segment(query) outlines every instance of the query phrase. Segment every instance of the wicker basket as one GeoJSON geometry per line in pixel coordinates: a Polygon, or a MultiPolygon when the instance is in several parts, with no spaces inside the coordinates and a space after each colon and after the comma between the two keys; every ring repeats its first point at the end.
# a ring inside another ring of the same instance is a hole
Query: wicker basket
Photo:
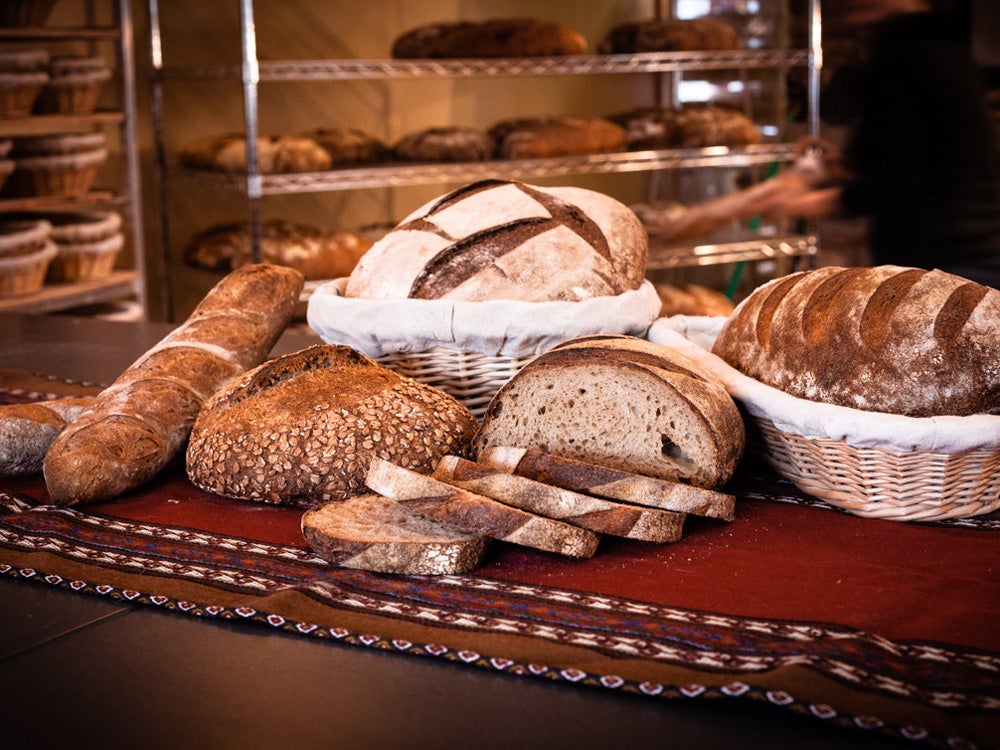
{"type": "Polygon", "coordinates": [[[98,280],[109,276],[113,270],[115,262],[124,245],[124,237],[120,232],[98,241],[77,243],[57,243],[58,254],[48,267],[48,281],[73,283],[98,280]]]}
{"type": "Polygon", "coordinates": [[[0,257],[0,298],[28,294],[38,291],[43,285],[48,267],[59,251],[53,242],[48,241],[40,249],[27,254],[6,256],[0,257]]]}
{"type": "Polygon", "coordinates": [[[655,290],[647,281],[641,288],[615,297],[595,298],[580,302],[521,302],[503,301],[469,302],[446,300],[371,300],[342,297],[346,278],[320,285],[309,298],[308,325],[326,342],[348,345],[399,373],[439,388],[465,404],[476,417],[481,417],[496,391],[538,354],[563,340],[590,333],[625,333],[643,336],[661,306],[655,290]]]}
{"type": "Polygon", "coordinates": [[[98,149],[93,151],[67,154],[58,154],[47,156],[34,156],[15,159],[16,167],[9,180],[9,190],[12,194],[25,197],[42,196],[78,196],[86,194],[93,184],[101,167],[107,159],[108,153],[106,149],[98,149]]]}
{"type": "Polygon", "coordinates": [[[43,71],[33,72],[8,72],[0,73],[0,116],[5,118],[24,117],[30,115],[39,96],[49,80],[49,75],[43,71]]]}
{"type": "Polygon", "coordinates": [[[978,415],[967,417],[915,418],[874,413],[795,398],[743,375],[709,352],[713,336],[724,319],[710,320],[679,317],[670,320],[662,319],[651,325],[649,340],[682,350],[717,375],[740,404],[748,421],[748,446],[803,491],[858,516],[901,521],[932,521],[981,515],[1000,509],[1000,416],[978,415]]]}
{"type": "Polygon", "coordinates": [[[36,110],[40,113],[89,114],[95,111],[105,84],[111,77],[111,72],[104,60],[96,57],[61,57],[52,59],[50,70],[50,79],[40,93],[36,102],[36,110]]]}

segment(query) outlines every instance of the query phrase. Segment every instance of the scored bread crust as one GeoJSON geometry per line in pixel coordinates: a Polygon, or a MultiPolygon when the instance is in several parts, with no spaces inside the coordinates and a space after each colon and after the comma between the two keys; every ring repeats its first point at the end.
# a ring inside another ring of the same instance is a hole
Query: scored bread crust
{"type": "Polygon", "coordinates": [[[187,474],[194,484],[207,491],[234,498],[285,504],[312,504],[362,493],[368,464],[376,457],[392,459],[408,467],[429,471],[440,457],[447,453],[467,454],[478,422],[461,402],[429,385],[400,375],[346,346],[317,345],[270,360],[231,382],[206,403],[194,425],[187,451],[187,474]]]}
{"type": "Polygon", "coordinates": [[[474,445],[477,455],[490,446],[526,448],[648,476],[690,483],[699,487],[718,488],[731,478],[745,449],[745,428],[738,408],[721,383],[688,358],[672,350],[635,337],[615,335],[602,335],[577,338],[547,351],[528,364],[497,392],[484,414],[474,445]]]}
{"type": "Polygon", "coordinates": [[[384,573],[415,575],[438,575],[466,573],[480,566],[488,546],[489,538],[466,532],[418,514],[386,496],[366,492],[340,501],[332,501],[304,511],[300,526],[306,541],[317,555],[338,566],[384,573]]]}
{"type": "Polygon", "coordinates": [[[799,398],[863,410],[921,417],[1000,412],[1000,291],[945,272],[886,265],[862,268],[828,267],[792,274],[759,287],[740,303],[723,326],[713,346],[713,353],[744,374],[799,398]]]}
{"type": "Polygon", "coordinates": [[[544,188],[503,180],[484,180],[456,190],[417,209],[377,243],[360,260],[349,277],[344,294],[348,297],[375,299],[451,299],[471,301],[502,299],[528,301],[575,300],[613,295],[637,288],[643,283],[648,252],[648,237],[636,214],[625,205],[598,192],[577,188],[544,188]]]}
{"type": "Polygon", "coordinates": [[[658,543],[677,542],[681,537],[686,514],[621,503],[585,495],[453,456],[444,456],[438,464],[433,475],[437,479],[530,512],[570,523],[597,533],[658,543]]]}
{"type": "Polygon", "coordinates": [[[553,519],[518,509],[482,495],[463,489],[382,459],[372,461],[366,479],[367,486],[373,491],[390,497],[417,513],[457,527],[471,533],[576,558],[589,558],[595,553],[599,539],[598,535],[589,530],[553,519]]]}

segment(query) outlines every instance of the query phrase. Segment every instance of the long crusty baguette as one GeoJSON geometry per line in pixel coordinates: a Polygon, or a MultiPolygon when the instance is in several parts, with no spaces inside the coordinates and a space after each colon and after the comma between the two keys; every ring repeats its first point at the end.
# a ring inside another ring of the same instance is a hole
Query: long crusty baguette
{"type": "Polygon", "coordinates": [[[757,288],[740,303],[725,323],[714,344],[712,352],[746,375],[799,398],[862,410],[925,417],[1000,412],[1000,291],[945,272],[886,265],[860,268],[825,267],[786,276],[757,288]]]}
{"type": "Polygon", "coordinates": [[[436,479],[533,513],[560,520],[598,533],[658,543],[678,541],[682,535],[685,514],[618,503],[604,499],[585,495],[453,456],[445,456],[439,462],[433,475],[436,479]]]}
{"type": "Polygon", "coordinates": [[[372,491],[390,497],[419,514],[457,527],[470,533],[577,558],[589,558],[595,553],[600,538],[591,531],[515,508],[478,494],[448,484],[381,459],[374,459],[367,474],[366,483],[372,491]]]}
{"type": "Polygon", "coordinates": [[[182,449],[195,419],[205,400],[233,377],[262,362],[290,320],[304,283],[301,273],[285,267],[259,264],[240,268],[222,279],[203,299],[188,319],[142,356],[94,400],[94,404],[56,438],[46,456],[43,469],[51,500],[58,505],[73,505],[114,498],[150,480],[182,449]]]}
{"type": "Polygon", "coordinates": [[[466,532],[417,514],[396,501],[381,495],[369,493],[355,496],[342,501],[332,501],[306,511],[301,519],[301,529],[306,540],[317,555],[338,566],[384,573],[415,575],[437,575],[465,573],[478,567],[488,546],[488,538],[466,532]]]}
{"type": "Polygon", "coordinates": [[[476,458],[481,464],[566,489],[644,506],[728,521],[734,519],[735,497],[730,494],[642,475],[517,447],[496,446],[484,449],[476,458]]]}
{"type": "Polygon", "coordinates": [[[61,398],[35,403],[0,405],[0,476],[18,476],[41,473],[46,453],[54,440],[63,429],[93,403],[93,397],[61,398]]]}

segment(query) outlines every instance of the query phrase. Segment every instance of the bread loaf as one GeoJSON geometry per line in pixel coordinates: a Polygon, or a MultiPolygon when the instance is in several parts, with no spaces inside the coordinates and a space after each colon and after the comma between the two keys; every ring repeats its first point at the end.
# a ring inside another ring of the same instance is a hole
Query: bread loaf
{"type": "Polygon", "coordinates": [[[578,338],[552,348],[525,366],[498,391],[487,408],[475,441],[476,456],[493,446],[526,448],[640,474],[711,488],[722,486],[732,475],[745,447],[745,430],[738,408],[721,383],[688,358],[672,350],[635,337],[609,335],[578,338]]]}
{"type": "Polygon", "coordinates": [[[595,553],[599,539],[597,535],[585,529],[521,510],[478,494],[456,487],[382,459],[372,461],[365,483],[373,491],[392,498],[418,514],[458,527],[472,534],[483,535],[499,540],[577,558],[589,558],[595,553]]]}
{"type": "Polygon", "coordinates": [[[365,475],[373,458],[385,458],[410,468],[429,472],[439,458],[447,453],[467,454],[478,422],[458,400],[431,386],[402,376],[345,346],[317,345],[270,360],[231,382],[206,403],[193,426],[187,452],[187,473],[193,483],[204,490],[229,497],[273,503],[301,505],[342,498],[365,492],[365,475]]]}
{"type": "Polygon", "coordinates": [[[655,288],[662,302],[660,317],[667,317],[673,315],[728,317],[734,309],[734,303],[724,293],[696,284],[656,284],[655,288]]]}
{"type": "Polygon", "coordinates": [[[644,279],[649,244],[644,230],[634,213],[620,202],[595,191],[569,187],[543,188],[516,182],[488,180],[465,186],[419,208],[367,252],[350,275],[344,295],[373,299],[446,299],[469,300],[509,299],[527,301],[569,300],[618,294],[639,287],[644,279]]]}
{"type": "Polygon", "coordinates": [[[41,473],[46,453],[58,434],[83,411],[93,403],[93,397],[61,398],[35,403],[1,405],[0,410],[0,476],[17,476],[41,473]]]}
{"type": "Polygon", "coordinates": [[[782,277],[758,288],[739,304],[718,335],[712,351],[740,372],[789,394],[806,399],[870,411],[921,417],[1000,412],[1000,291],[947,273],[888,265],[862,268],[826,267],[782,277]]]}
{"type": "Polygon", "coordinates": [[[205,401],[230,379],[262,361],[290,321],[303,286],[302,274],[284,267],[261,264],[242,267],[225,277],[203,298],[190,317],[134,363],[95,399],[94,403],[55,439],[44,461],[44,474],[51,500],[58,505],[73,505],[114,498],[148,481],[181,451],[196,417],[205,401]]]}
{"type": "Polygon", "coordinates": [[[384,573],[415,575],[465,574],[479,566],[488,547],[488,538],[465,532],[451,526],[417,514],[400,503],[381,495],[367,493],[339,501],[333,501],[305,511],[301,521],[301,528],[306,541],[317,555],[338,566],[384,573]]]}
{"type": "MultiPolygon", "coordinates": [[[[348,276],[361,256],[371,247],[372,242],[359,234],[326,230],[310,225],[272,218],[261,225],[260,250],[262,261],[296,269],[308,280],[333,279],[348,276]]],[[[252,262],[252,238],[249,224],[244,222],[216,225],[194,235],[184,249],[185,262],[189,265],[210,270],[227,272],[252,262]]]]}
{"type": "Polygon", "coordinates": [[[492,136],[477,128],[462,126],[443,126],[425,129],[406,134],[393,145],[393,153],[396,158],[403,161],[430,162],[449,162],[480,161],[493,158],[495,146],[492,136]]]}
{"type": "Polygon", "coordinates": [[[733,27],[718,19],[705,17],[693,19],[647,19],[627,22],[613,27],[598,44],[597,51],[602,54],[615,54],[641,52],[723,51],[740,49],[741,43],[739,36],[733,27]]]}
{"type": "Polygon", "coordinates": [[[438,464],[433,474],[434,478],[535,514],[557,519],[599,533],[657,543],[675,542],[681,538],[685,514],[624,504],[582,494],[469,461],[455,456],[445,456],[438,464]]]}
{"type": "MultiPolygon", "coordinates": [[[[256,143],[259,174],[298,173],[329,170],[332,165],[331,155],[311,138],[299,136],[258,136],[256,143]]],[[[200,138],[183,148],[180,155],[181,163],[190,167],[236,173],[247,172],[247,141],[244,135],[231,133],[200,138]]]]}
{"type": "Polygon", "coordinates": [[[490,447],[481,451],[476,458],[478,463],[562,488],[648,507],[725,520],[733,520],[735,507],[735,496],[717,491],[622,471],[582,461],[547,454],[531,449],[505,447],[490,447]]]}
{"type": "Polygon", "coordinates": [[[330,158],[332,167],[383,162],[389,160],[392,156],[390,147],[377,137],[355,128],[320,127],[299,134],[299,136],[315,142],[326,151],[330,158]]]}
{"type": "Polygon", "coordinates": [[[394,40],[391,53],[394,58],[482,58],[540,56],[556,56],[582,54],[587,51],[587,42],[578,32],[563,23],[531,18],[499,18],[480,21],[443,22],[427,24],[407,31],[394,40]]]}
{"type": "Polygon", "coordinates": [[[600,117],[570,116],[544,116],[506,119],[496,123],[488,129],[489,135],[495,140],[497,155],[502,158],[513,159],[547,158],[619,151],[626,147],[625,132],[621,126],[607,119],[600,117]]]}

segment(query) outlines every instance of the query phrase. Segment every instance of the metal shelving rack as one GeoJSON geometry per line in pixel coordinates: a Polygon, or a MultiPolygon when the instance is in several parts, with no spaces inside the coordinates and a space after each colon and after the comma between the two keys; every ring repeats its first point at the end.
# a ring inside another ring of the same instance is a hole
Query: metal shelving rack
{"type": "MultiPolygon", "coordinates": [[[[239,0],[242,43],[242,64],[164,67],[159,26],[159,0],[149,0],[154,109],[153,126],[159,154],[159,180],[164,191],[167,173],[246,195],[255,257],[259,258],[262,199],[268,195],[470,181],[501,172],[514,178],[617,172],[764,165],[793,159],[793,146],[775,143],[738,148],[714,147],[700,149],[640,151],[570,157],[443,164],[392,164],[309,173],[261,175],[255,141],[258,136],[258,87],[261,82],[326,81],[379,79],[663,74],[702,71],[777,69],[805,66],[809,71],[810,133],[818,133],[819,70],[822,62],[819,26],[819,0],[809,0],[811,36],[807,49],[750,49],[722,52],[683,52],[529,58],[430,60],[386,59],[259,61],[256,51],[256,26],[253,0],[239,0]],[[166,79],[240,79],[243,89],[247,174],[224,174],[169,166],[163,149],[162,114],[156,103],[162,101],[162,86],[166,79]]],[[[815,236],[768,238],[701,247],[684,261],[675,253],[655,267],[666,268],[781,257],[810,256],[817,252],[815,236]]],[[[162,240],[165,257],[169,248],[169,222],[164,214],[162,240]]]]}
{"type": "Polygon", "coordinates": [[[122,186],[113,190],[97,188],[82,196],[14,198],[0,200],[0,213],[25,210],[74,209],[97,205],[113,207],[122,212],[134,259],[133,269],[115,271],[106,279],[75,284],[48,284],[35,293],[0,300],[0,311],[13,312],[46,313],[131,297],[146,311],[145,257],[136,120],[137,115],[133,25],[129,0],[111,0],[116,23],[107,27],[46,27],[0,28],[0,43],[47,42],[71,40],[115,44],[120,87],[120,109],[101,110],[85,115],[42,115],[0,119],[0,137],[66,132],[86,127],[116,125],[119,131],[123,159],[122,186]]]}

